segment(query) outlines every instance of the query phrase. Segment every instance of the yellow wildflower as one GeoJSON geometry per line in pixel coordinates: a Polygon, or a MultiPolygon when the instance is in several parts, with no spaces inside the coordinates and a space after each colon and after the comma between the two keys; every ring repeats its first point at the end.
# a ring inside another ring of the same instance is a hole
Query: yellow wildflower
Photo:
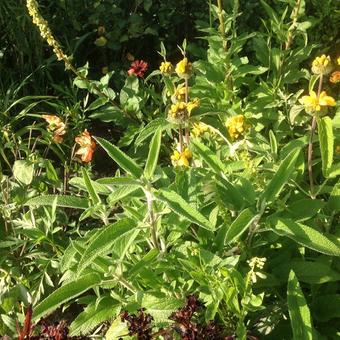
{"type": "Polygon", "coordinates": [[[202,122],[197,122],[199,123],[194,123],[191,132],[195,137],[198,137],[208,131],[209,131],[209,126],[202,122]]]}
{"type": "Polygon", "coordinates": [[[319,98],[314,90],[310,91],[309,96],[304,96],[299,100],[302,105],[304,105],[306,112],[311,113],[315,111],[320,111],[321,107],[330,106],[334,106],[336,105],[335,101],[333,97],[327,95],[325,91],[321,92],[319,98]]]}
{"type": "Polygon", "coordinates": [[[162,74],[168,75],[172,72],[173,68],[173,64],[172,66],[171,62],[165,61],[163,62],[162,62],[159,68],[162,74]]]}
{"type": "Polygon", "coordinates": [[[233,140],[237,139],[242,135],[248,130],[250,126],[245,122],[245,117],[242,115],[237,115],[229,118],[225,124],[231,139],[233,140]]]}
{"type": "Polygon", "coordinates": [[[316,57],[312,63],[312,72],[315,74],[328,74],[331,70],[332,68],[331,61],[330,57],[323,54],[322,56],[318,57],[316,57]]]}
{"type": "Polygon", "coordinates": [[[179,77],[182,78],[188,78],[192,69],[192,65],[185,56],[181,61],[177,63],[176,68],[175,70],[179,77]]]}
{"type": "Polygon", "coordinates": [[[189,113],[190,116],[192,110],[196,108],[200,105],[199,99],[197,98],[194,99],[194,100],[187,103],[187,109],[189,113]]]}
{"type": "Polygon", "coordinates": [[[190,161],[192,158],[192,153],[188,148],[184,148],[186,149],[182,152],[180,152],[177,150],[176,149],[171,157],[171,159],[173,166],[188,167],[189,167],[190,163],[190,161]]]}
{"type": "Polygon", "coordinates": [[[197,107],[199,106],[199,101],[196,99],[192,101],[187,103],[180,101],[176,103],[171,105],[168,115],[168,118],[176,123],[183,123],[187,120],[190,115],[192,110],[197,107]]]}
{"type": "Polygon", "coordinates": [[[186,93],[186,88],[183,83],[177,87],[173,96],[172,99],[174,102],[179,101],[185,101],[186,93]]]}
{"type": "Polygon", "coordinates": [[[336,84],[334,83],[339,83],[340,81],[340,71],[334,71],[331,75],[329,80],[331,81],[329,82],[336,84]]]}
{"type": "Polygon", "coordinates": [[[340,57],[338,57],[337,62],[339,66],[340,64],[340,57]]]}

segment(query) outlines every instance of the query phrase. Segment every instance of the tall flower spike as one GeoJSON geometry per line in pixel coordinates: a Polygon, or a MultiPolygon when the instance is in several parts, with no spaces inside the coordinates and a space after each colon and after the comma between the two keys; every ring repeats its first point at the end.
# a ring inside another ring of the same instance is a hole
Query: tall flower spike
{"type": "Polygon", "coordinates": [[[55,39],[48,25],[48,23],[40,14],[38,8],[38,4],[36,0],[27,0],[27,3],[26,3],[29,14],[32,18],[33,23],[39,28],[40,34],[43,39],[47,41],[48,45],[50,45],[53,49],[53,51],[59,61],[64,60],[66,67],[71,67],[71,63],[67,55],[65,55],[59,43],[55,39]]]}

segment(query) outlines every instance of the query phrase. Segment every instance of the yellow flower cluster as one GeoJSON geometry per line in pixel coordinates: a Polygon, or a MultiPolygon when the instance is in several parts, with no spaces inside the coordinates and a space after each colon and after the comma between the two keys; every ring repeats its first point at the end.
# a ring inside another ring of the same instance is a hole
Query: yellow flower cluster
{"type": "Polygon", "coordinates": [[[175,71],[180,78],[188,78],[190,74],[192,69],[192,65],[185,56],[181,61],[177,63],[175,71]]]}
{"type": "Polygon", "coordinates": [[[334,106],[336,105],[335,100],[333,97],[327,95],[325,91],[321,92],[319,98],[314,90],[310,91],[309,96],[304,96],[299,100],[302,105],[304,105],[306,112],[311,113],[316,111],[320,111],[322,107],[330,106],[334,106]]]}
{"type": "Polygon", "coordinates": [[[168,116],[168,118],[176,123],[183,123],[187,120],[190,115],[192,110],[197,107],[199,106],[199,101],[196,99],[187,103],[181,101],[171,105],[168,116]]]}
{"type": "Polygon", "coordinates": [[[190,163],[190,161],[192,158],[192,153],[188,148],[184,148],[186,149],[182,152],[180,152],[177,150],[176,149],[171,157],[171,159],[173,166],[188,167],[189,167],[190,163]]]}
{"type": "Polygon", "coordinates": [[[186,93],[186,88],[183,83],[177,87],[174,94],[172,98],[173,98],[174,102],[179,101],[185,101],[186,93]]]}
{"type": "Polygon", "coordinates": [[[161,73],[165,75],[169,75],[172,72],[173,68],[173,64],[172,66],[171,62],[165,61],[163,62],[162,62],[159,68],[161,73]]]}
{"type": "Polygon", "coordinates": [[[209,130],[209,126],[202,122],[197,122],[199,123],[194,123],[191,132],[193,136],[198,137],[206,132],[210,131],[209,130]]]}
{"type": "Polygon", "coordinates": [[[38,4],[36,0],[27,0],[26,4],[28,9],[29,14],[32,18],[33,23],[39,28],[40,34],[42,38],[46,40],[49,45],[53,48],[53,51],[59,61],[64,60],[66,66],[70,66],[70,62],[67,56],[63,52],[58,42],[54,38],[46,20],[43,19],[38,10],[38,4]]]}
{"type": "Polygon", "coordinates": [[[230,138],[233,140],[237,139],[245,133],[250,127],[245,121],[245,117],[242,115],[237,115],[229,118],[225,124],[226,127],[228,131],[230,138]]]}
{"type": "Polygon", "coordinates": [[[328,74],[331,70],[332,68],[331,61],[330,57],[323,54],[322,56],[318,57],[316,57],[312,63],[312,72],[315,74],[328,74]]]}

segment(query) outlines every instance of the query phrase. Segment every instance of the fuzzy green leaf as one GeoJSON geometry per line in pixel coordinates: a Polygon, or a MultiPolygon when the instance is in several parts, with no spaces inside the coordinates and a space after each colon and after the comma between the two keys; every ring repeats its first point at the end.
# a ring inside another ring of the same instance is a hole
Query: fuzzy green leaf
{"type": "Polygon", "coordinates": [[[296,242],[306,247],[327,255],[336,256],[340,256],[340,240],[332,235],[326,235],[308,226],[304,225],[300,223],[297,223],[292,220],[279,218],[274,220],[272,230],[279,235],[288,237],[292,239],[296,242]]]}
{"type": "Polygon", "coordinates": [[[318,126],[318,132],[322,164],[322,171],[324,176],[327,177],[330,169],[333,163],[334,137],[333,133],[332,120],[330,117],[326,116],[317,120],[318,126]]]}
{"type": "Polygon", "coordinates": [[[267,203],[271,202],[278,196],[285,184],[289,179],[295,169],[295,165],[301,149],[295,149],[291,151],[281,163],[278,169],[260,197],[260,202],[267,202],[267,203]]]}
{"type": "Polygon", "coordinates": [[[122,219],[115,223],[107,226],[98,234],[95,235],[90,241],[81,257],[78,267],[77,275],[80,275],[84,269],[92,263],[94,259],[98,257],[106,254],[112,251],[116,243],[121,239],[129,235],[133,237],[135,233],[135,222],[130,219],[122,219]]]}
{"type": "Polygon", "coordinates": [[[80,197],[76,196],[56,195],[41,195],[43,196],[39,196],[29,199],[25,204],[25,206],[52,206],[56,199],[56,205],[60,207],[72,208],[79,209],[84,209],[84,210],[88,208],[88,198],[80,197]]]}
{"type": "Polygon", "coordinates": [[[83,177],[87,190],[88,191],[91,198],[93,204],[95,205],[101,202],[99,196],[91,182],[91,180],[88,174],[86,169],[83,166],[82,171],[83,177]]]}
{"type": "Polygon", "coordinates": [[[153,295],[147,294],[143,296],[142,304],[144,308],[146,308],[147,312],[152,315],[156,324],[160,324],[169,323],[169,317],[171,314],[173,312],[182,306],[183,306],[184,301],[182,300],[169,297],[157,297],[153,295]]]}
{"type": "Polygon", "coordinates": [[[216,240],[217,244],[223,245],[226,243],[230,244],[231,243],[235,241],[249,228],[257,216],[249,209],[244,209],[238,216],[228,228],[229,229],[223,229],[226,231],[223,233],[218,233],[216,240]]]}
{"type": "Polygon", "coordinates": [[[202,158],[207,165],[213,170],[217,173],[223,172],[225,168],[225,167],[221,160],[217,157],[215,153],[214,153],[206,146],[202,143],[201,144],[198,140],[192,139],[192,144],[194,145],[194,149],[202,158]]]}
{"type": "Polygon", "coordinates": [[[149,179],[153,176],[158,160],[159,153],[161,144],[162,130],[158,128],[155,133],[152,139],[150,144],[148,158],[145,166],[144,173],[145,178],[149,179]]]}
{"type": "Polygon", "coordinates": [[[103,297],[99,303],[92,303],[86,307],[84,311],[78,315],[76,319],[72,323],[69,328],[70,336],[86,335],[94,328],[101,323],[108,320],[113,317],[119,312],[120,306],[112,298],[108,297],[103,297]]]}
{"type": "Polygon", "coordinates": [[[311,317],[309,309],[307,305],[306,301],[294,272],[292,270],[289,275],[288,284],[287,296],[289,312],[292,330],[293,332],[293,340],[313,340],[313,333],[311,317]]]}
{"type": "Polygon", "coordinates": [[[98,285],[101,281],[100,275],[93,273],[82,276],[73,281],[68,283],[54,291],[44,300],[37,305],[34,309],[33,314],[33,318],[36,322],[42,317],[53,311],[57,308],[62,304],[92,288],[98,285]]]}
{"type": "Polygon", "coordinates": [[[157,196],[160,200],[164,202],[177,214],[185,218],[191,222],[196,224],[208,230],[213,231],[214,227],[209,220],[204,217],[201,213],[194,208],[179,195],[175,192],[170,190],[163,189],[158,192],[157,196]]]}
{"type": "Polygon", "coordinates": [[[143,171],[136,162],[124,153],[118,148],[106,140],[102,138],[98,137],[94,137],[96,141],[100,144],[111,158],[123,169],[127,172],[131,173],[135,178],[140,178],[143,172],[143,171]]]}
{"type": "Polygon", "coordinates": [[[17,180],[23,184],[28,185],[32,182],[34,174],[34,164],[31,162],[27,160],[18,160],[14,162],[13,169],[13,174],[16,180],[17,180]]]}

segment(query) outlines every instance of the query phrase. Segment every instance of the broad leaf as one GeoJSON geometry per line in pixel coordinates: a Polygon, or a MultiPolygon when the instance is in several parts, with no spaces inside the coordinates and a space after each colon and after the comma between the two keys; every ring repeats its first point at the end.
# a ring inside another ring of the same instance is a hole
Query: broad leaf
{"type": "Polygon", "coordinates": [[[220,249],[223,245],[232,243],[238,239],[251,225],[257,217],[250,209],[244,209],[238,216],[228,228],[224,228],[219,232],[217,236],[216,241],[220,249]]]}
{"type": "Polygon", "coordinates": [[[117,304],[112,298],[108,297],[103,297],[99,303],[92,303],[86,307],[84,311],[78,315],[76,319],[72,322],[69,329],[70,333],[70,336],[75,336],[88,334],[91,330],[101,323],[108,320],[118,314],[120,308],[117,304]]]}
{"type": "Polygon", "coordinates": [[[16,180],[17,180],[23,184],[28,185],[32,182],[34,173],[34,164],[27,160],[18,160],[14,162],[13,169],[13,174],[16,180]]]}
{"type": "Polygon", "coordinates": [[[149,179],[153,176],[158,160],[159,153],[161,144],[162,131],[160,128],[156,130],[155,134],[152,139],[150,144],[148,158],[145,166],[144,173],[145,178],[149,179]]]}
{"type": "Polygon", "coordinates": [[[128,235],[132,237],[135,233],[135,222],[129,219],[122,219],[115,223],[104,228],[100,233],[95,235],[90,241],[82,255],[81,259],[78,266],[78,270],[77,274],[80,275],[83,270],[92,263],[94,259],[98,257],[106,254],[112,252],[114,245],[122,238],[128,235]]]}
{"type": "Polygon", "coordinates": [[[57,308],[62,304],[92,288],[98,285],[101,281],[100,275],[93,273],[82,276],[73,281],[68,283],[54,291],[44,300],[41,302],[34,308],[33,315],[34,320],[38,321],[42,317],[53,311],[57,308]]]}
{"type": "Polygon", "coordinates": [[[204,217],[201,213],[194,208],[179,195],[175,191],[167,190],[163,189],[158,192],[157,196],[160,200],[164,202],[177,214],[185,218],[191,222],[211,231],[214,230],[214,226],[210,222],[209,220],[204,217]]]}
{"type": "Polygon", "coordinates": [[[308,226],[293,221],[289,219],[278,218],[272,221],[273,225],[272,230],[279,235],[288,237],[292,239],[296,242],[306,247],[327,255],[336,256],[340,256],[340,240],[332,235],[326,235],[308,226]]]}
{"type": "Polygon", "coordinates": [[[88,208],[88,198],[79,197],[77,196],[55,195],[41,195],[43,196],[38,196],[30,199],[23,205],[30,206],[52,206],[56,199],[56,205],[60,207],[73,208],[80,209],[84,209],[84,210],[88,208]]]}
{"type": "Polygon", "coordinates": [[[87,190],[88,191],[91,198],[93,204],[95,205],[101,202],[99,196],[91,182],[91,181],[86,169],[83,166],[82,171],[83,177],[87,190]]]}
{"type": "Polygon", "coordinates": [[[102,138],[98,137],[95,137],[95,139],[104,149],[111,158],[123,169],[127,172],[131,173],[135,178],[140,178],[143,172],[143,171],[136,162],[124,153],[118,148],[106,140],[102,138]]]}
{"type": "MultiPolygon", "coordinates": [[[[289,179],[295,169],[295,165],[301,149],[295,149],[291,151],[281,163],[278,169],[260,197],[260,202],[264,202],[268,203],[271,202],[278,196],[285,184],[289,179]]],[[[259,205],[262,206],[262,204],[259,205]]]]}
{"type": "Polygon", "coordinates": [[[322,164],[322,171],[324,176],[327,177],[330,169],[333,163],[334,136],[333,134],[332,119],[327,116],[317,120],[318,126],[318,132],[322,164]]]}
{"type": "Polygon", "coordinates": [[[288,284],[287,296],[289,312],[293,337],[294,340],[313,340],[313,335],[312,324],[310,312],[308,307],[306,301],[294,272],[292,270],[289,275],[288,284]]]}
{"type": "Polygon", "coordinates": [[[192,143],[194,146],[195,151],[199,154],[207,165],[213,170],[217,173],[223,172],[225,168],[224,164],[222,162],[216,155],[216,153],[212,152],[208,147],[198,141],[193,139],[192,143]]]}

